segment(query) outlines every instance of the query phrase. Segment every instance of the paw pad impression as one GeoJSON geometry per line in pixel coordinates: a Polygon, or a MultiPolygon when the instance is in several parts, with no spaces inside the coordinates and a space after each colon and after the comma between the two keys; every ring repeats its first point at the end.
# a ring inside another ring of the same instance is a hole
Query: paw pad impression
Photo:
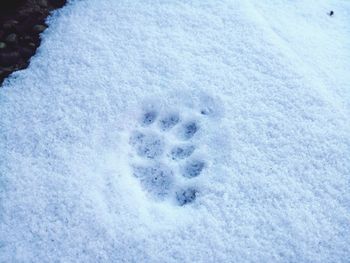
{"type": "Polygon", "coordinates": [[[183,120],[178,112],[174,112],[163,114],[155,110],[150,110],[143,113],[136,128],[130,135],[129,142],[137,159],[132,165],[133,175],[138,178],[143,189],[155,198],[163,200],[169,197],[175,199],[178,205],[182,206],[194,202],[198,194],[198,190],[192,186],[191,187],[193,178],[200,176],[203,171],[206,167],[206,162],[199,158],[193,158],[198,147],[193,141],[200,129],[199,121],[195,120],[183,120]]]}

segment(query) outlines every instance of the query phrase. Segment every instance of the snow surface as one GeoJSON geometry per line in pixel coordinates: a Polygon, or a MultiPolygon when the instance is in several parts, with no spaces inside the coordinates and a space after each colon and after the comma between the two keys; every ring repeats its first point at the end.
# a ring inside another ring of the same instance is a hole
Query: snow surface
{"type": "Polygon", "coordinates": [[[28,69],[12,74],[0,92],[0,262],[350,262],[350,77],[350,1],[287,0],[251,1],[226,0],[218,1],[195,0],[191,1],[111,1],[85,0],[72,2],[51,17],[40,48],[28,69]],[[334,9],[334,17],[326,15],[334,9]]]}

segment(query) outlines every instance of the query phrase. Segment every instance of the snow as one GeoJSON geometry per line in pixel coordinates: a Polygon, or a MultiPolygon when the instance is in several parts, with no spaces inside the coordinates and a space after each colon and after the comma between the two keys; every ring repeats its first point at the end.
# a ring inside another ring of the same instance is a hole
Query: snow
{"type": "Polygon", "coordinates": [[[347,262],[350,257],[350,103],[350,73],[350,30],[348,26],[350,3],[344,0],[259,1],[117,1],[75,0],[49,18],[50,27],[43,34],[43,43],[28,69],[12,74],[0,91],[0,262],[347,262]],[[334,17],[326,15],[334,9],[334,17]]]}

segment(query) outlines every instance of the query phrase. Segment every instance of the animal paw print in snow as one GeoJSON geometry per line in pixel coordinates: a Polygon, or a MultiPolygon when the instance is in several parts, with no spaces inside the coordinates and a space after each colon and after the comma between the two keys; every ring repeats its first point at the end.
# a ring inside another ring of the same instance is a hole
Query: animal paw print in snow
{"type": "Polygon", "coordinates": [[[134,176],[138,178],[144,190],[157,198],[164,199],[170,197],[175,199],[179,205],[183,205],[194,202],[198,192],[195,187],[189,186],[190,180],[201,175],[206,166],[206,162],[193,156],[197,149],[197,145],[193,141],[200,128],[197,120],[183,120],[178,112],[168,113],[159,117],[158,111],[147,111],[142,116],[138,124],[138,129],[132,132],[130,139],[130,144],[134,151],[137,160],[132,165],[134,176]],[[180,181],[185,181],[185,183],[180,184],[180,181]]]}

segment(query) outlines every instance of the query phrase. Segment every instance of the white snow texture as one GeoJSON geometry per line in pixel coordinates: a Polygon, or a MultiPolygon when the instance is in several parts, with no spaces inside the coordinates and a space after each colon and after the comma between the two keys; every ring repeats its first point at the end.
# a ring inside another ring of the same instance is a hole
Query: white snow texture
{"type": "Polygon", "coordinates": [[[0,262],[350,262],[350,23],[350,2],[345,0],[256,1],[252,0],[176,0],[172,1],[74,0],[49,18],[49,28],[43,33],[41,46],[27,69],[12,74],[0,90],[0,262]],[[327,14],[334,9],[333,17],[327,14]]]}

